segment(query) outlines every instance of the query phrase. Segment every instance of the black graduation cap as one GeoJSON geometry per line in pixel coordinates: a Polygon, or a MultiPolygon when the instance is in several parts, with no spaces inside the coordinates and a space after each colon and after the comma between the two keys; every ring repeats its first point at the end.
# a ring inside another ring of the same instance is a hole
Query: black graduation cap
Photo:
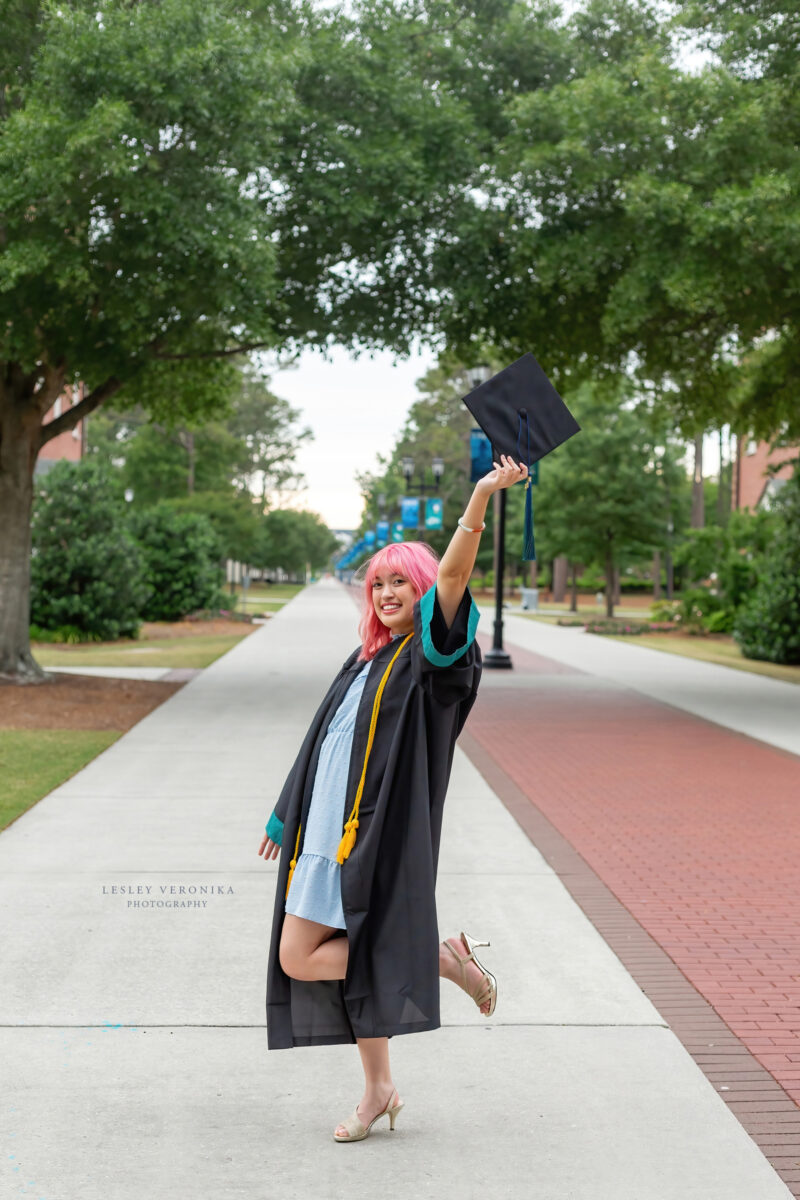
{"type": "Polygon", "coordinates": [[[529,352],[463,397],[464,402],[492,444],[496,458],[504,454],[526,464],[529,470],[526,482],[524,559],[535,559],[530,467],[578,431],[580,427],[533,355],[529,352]]]}

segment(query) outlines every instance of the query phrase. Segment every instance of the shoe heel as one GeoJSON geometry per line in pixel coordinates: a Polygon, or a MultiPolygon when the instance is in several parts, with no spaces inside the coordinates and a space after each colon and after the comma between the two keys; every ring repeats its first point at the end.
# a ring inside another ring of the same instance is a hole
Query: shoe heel
{"type": "Polygon", "coordinates": [[[462,931],[461,936],[469,951],[471,951],[476,947],[489,947],[491,942],[474,939],[462,931]]]}
{"type": "Polygon", "coordinates": [[[392,1132],[395,1128],[395,1121],[398,1114],[402,1108],[404,1102],[401,1101],[399,1104],[388,1110],[390,1123],[390,1129],[392,1132]]]}

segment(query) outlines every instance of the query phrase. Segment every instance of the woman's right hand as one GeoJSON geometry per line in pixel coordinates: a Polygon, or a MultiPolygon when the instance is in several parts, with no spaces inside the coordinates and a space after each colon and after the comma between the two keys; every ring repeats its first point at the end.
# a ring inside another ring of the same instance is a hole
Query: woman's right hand
{"type": "Polygon", "coordinates": [[[277,858],[280,851],[280,845],[275,843],[269,838],[265,831],[258,852],[259,856],[263,855],[266,860],[277,858]]]}

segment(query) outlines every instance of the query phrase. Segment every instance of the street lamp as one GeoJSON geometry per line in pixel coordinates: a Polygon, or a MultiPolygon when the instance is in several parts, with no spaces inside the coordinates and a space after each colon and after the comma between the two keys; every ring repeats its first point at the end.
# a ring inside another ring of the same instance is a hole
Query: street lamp
{"type": "MultiPolygon", "coordinates": [[[[495,585],[495,611],[493,645],[484,658],[484,666],[496,669],[511,669],[513,665],[511,657],[503,645],[503,584],[505,564],[506,489],[502,489],[494,494],[494,563],[495,585]]],[[[487,365],[481,364],[466,370],[467,378],[472,388],[477,388],[491,377],[491,370],[487,365]]]]}
{"type": "Polygon", "coordinates": [[[424,541],[425,524],[424,499],[426,492],[437,493],[445,468],[444,460],[439,456],[435,456],[432,461],[431,467],[434,478],[433,484],[427,484],[424,479],[424,466],[421,472],[420,481],[416,483],[412,482],[414,473],[415,465],[413,458],[407,455],[401,459],[401,469],[405,479],[406,491],[410,494],[418,492],[423,503],[420,503],[418,511],[418,524],[417,529],[420,539],[424,541]]]}

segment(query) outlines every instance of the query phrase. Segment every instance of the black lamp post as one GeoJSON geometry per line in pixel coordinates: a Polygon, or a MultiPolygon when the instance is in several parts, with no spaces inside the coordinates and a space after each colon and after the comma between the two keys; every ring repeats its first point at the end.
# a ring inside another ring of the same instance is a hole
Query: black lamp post
{"type": "MultiPolygon", "coordinates": [[[[406,454],[401,461],[401,467],[405,480],[406,491],[410,494],[419,493],[422,502],[427,492],[436,493],[439,489],[442,476],[444,472],[444,462],[441,457],[435,456],[432,461],[431,467],[434,479],[433,484],[426,484],[424,480],[424,467],[422,470],[419,483],[412,482],[415,468],[414,460],[406,454]]],[[[424,541],[425,525],[424,503],[420,503],[418,513],[418,523],[417,530],[420,540],[424,541]]]]}
{"type": "MultiPolygon", "coordinates": [[[[483,662],[486,667],[496,669],[510,669],[514,667],[511,657],[503,645],[503,589],[505,562],[506,489],[502,489],[494,494],[494,564],[495,586],[495,611],[493,645],[484,657],[483,662]]],[[[473,390],[491,377],[491,369],[484,364],[468,369],[467,376],[473,390]]],[[[493,446],[493,459],[500,461],[493,446]]]]}

